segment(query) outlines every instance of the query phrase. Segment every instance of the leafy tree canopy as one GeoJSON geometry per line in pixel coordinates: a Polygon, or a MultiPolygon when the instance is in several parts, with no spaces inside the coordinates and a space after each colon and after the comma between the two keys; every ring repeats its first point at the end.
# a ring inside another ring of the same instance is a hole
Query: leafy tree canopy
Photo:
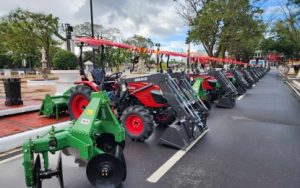
{"type": "Polygon", "coordinates": [[[55,36],[63,40],[66,40],[58,32],[58,23],[59,19],[51,14],[36,13],[25,10],[19,8],[12,11],[6,16],[1,20],[0,27],[0,34],[1,32],[0,40],[4,41],[4,45],[8,50],[13,52],[13,59],[25,59],[40,56],[40,51],[43,47],[46,52],[46,63],[49,67],[51,66],[50,47],[59,44],[52,38],[55,36]]]}
{"type": "Polygon", "coordinates": [[[77,68],[78,66],[78,60],[77,56],[76,56],[72,53],[68,51],[64,50],[60,50],[54,55],[53,60],[53,64],[55,69],[66,70],[72,70],[77,68]]]}

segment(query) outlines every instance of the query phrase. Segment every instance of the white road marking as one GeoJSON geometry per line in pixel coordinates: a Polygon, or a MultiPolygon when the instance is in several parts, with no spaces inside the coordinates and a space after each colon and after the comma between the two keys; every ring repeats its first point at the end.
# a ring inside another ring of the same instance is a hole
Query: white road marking
{"type": "Polygon", "coordinates": [[[0,160],[0,165],[8,162],[21,157],[24,155],[22,154],[20,154],[15,156],[2,160],[1,162],[0,160]]]}
{"type": "Polygon", "coordinates": [[[184,150],[180,150],[178,151],[170,158],[159,168],[150,176],[147,179],[147,181],[151,183],[155,183],[171,168],[195,145],[198,141],[199,140],[210,130],[208,129],[200,136],[194,141],[189,145],[185,151],[184,150]]]}
{"type": "Polygon", "coordinates": [[[257,85],[255,84],[252,86],[255,87],[257,85]]]}
{"type": "Polygon", "coordinates": [[[245,92],[244,94],[238,97],[237,100],[241,100],[246,94],[245,92]]]}

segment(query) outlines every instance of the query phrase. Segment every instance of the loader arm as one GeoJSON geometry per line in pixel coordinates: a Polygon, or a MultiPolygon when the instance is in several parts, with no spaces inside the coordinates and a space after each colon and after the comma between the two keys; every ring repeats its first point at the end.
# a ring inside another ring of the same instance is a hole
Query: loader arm
{"type": "Polygon", "coordinates": [[[146,82],[150,85],[158,85],[161,91],[164,98],[168,100],[168,104],[175,112],[177,118],[173,124],[169,126],[161,138],[160,143],[181,149],[184,149],[203,132],[206,130],[206,125],[202,123],[201,117],[200,117],[190,101],[189,100],[184,92],[169,74],[156,73],[158,74],[155,74],[139,77],[123,79],[120,83],[124,84],[134,82],[146,82]]]}

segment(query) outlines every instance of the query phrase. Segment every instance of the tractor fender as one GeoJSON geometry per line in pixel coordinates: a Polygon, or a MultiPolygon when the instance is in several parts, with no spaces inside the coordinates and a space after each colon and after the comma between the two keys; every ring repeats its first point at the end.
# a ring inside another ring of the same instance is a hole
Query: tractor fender
{"type": "Polygon", "coordinates": [[[73,83],[77,85],[83,84],[81,85],[85,85],[89,87],[94,91],[96,92],[100,91],[100,90],[96,84],[92,81],[78,81],[73,83]]]}
{"type": "Polygon", "coordinates": [[[160,88],[156,85],[154,85],[145,89],[139,90],[142,88],[148,85],[149,85],[149,83],[139,82],[132,82],[134,83],[129,83],[129,91],[130,95],[135,97],[142,105],[148,108],[159,108],[167,106],[167,102],[166,104],[161,104],[156,102],[153,97],[151,93],[152,90],[160,90],[160,88]]]}

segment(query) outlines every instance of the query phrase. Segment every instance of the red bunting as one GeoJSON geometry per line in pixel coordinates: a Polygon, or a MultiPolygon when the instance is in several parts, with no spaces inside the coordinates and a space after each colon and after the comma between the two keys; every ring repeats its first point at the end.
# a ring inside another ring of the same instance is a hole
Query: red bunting
{"type": "Polygon", "coordinates": [[[91,46],[102,46],[100,45],[111,46],[126,49],[128,49],[132,51],[136,51],[141,53],[158,54],[180,57],[190,58],[191,62],[205,64],[211,62],[209,61],[214,61],[220,63],[226,63],[240,65],[245,65],[249,66],[249,64],[231,59],[225,58],[226,59],[221,58],[206,56],[199,56],[201,55],[193,56],[189,56],[185,53],[174,52],[168,51],[159,51],[151,49],[140,47],[131,46],[126,44],[113,42],[108,40],[102,39],[94,39],[86,37],[79,37],[81,38],[76,38],[75,41],[85,43],[91,46]]]}

